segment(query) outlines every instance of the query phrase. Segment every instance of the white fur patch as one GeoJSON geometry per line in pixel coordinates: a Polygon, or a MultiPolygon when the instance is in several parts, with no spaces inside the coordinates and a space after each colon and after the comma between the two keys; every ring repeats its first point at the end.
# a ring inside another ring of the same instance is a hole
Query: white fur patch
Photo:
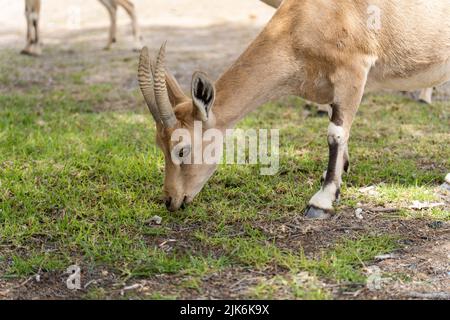
{"type": "Polygon", "coordinates": [[[330,184],[323,188],[313,196],[309,202],[309,204],[315,207],[325,210],[332,210],[333,208],[333,202],[335,199],[337,188],[334,184],[330,184]]]}
{"type": "Polygon", "coordinates": [[[340,144],[341,144],[344,142],[345,134],[344,128],[340,126],[336,126],[335,124],[331,122],[329,125],[328,130],[328,138],[330,143],[334,142],[340,144]],[[331,141],[329,140],[332,139],[331,141]]]}

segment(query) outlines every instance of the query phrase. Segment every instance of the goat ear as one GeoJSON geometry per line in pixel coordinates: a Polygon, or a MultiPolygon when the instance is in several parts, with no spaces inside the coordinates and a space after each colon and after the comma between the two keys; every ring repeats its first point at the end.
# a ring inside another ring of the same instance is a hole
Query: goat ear
{"type": "Polygon", "coordinates": [[[208,121],[211,111],[213,105],[215,100],[215,88],[213,82],[209,79],[205,73],[200,72],[196,72],[193,76],[192,81],[192,97],[194,106],[200,119],[204,122],[208,121]]]}

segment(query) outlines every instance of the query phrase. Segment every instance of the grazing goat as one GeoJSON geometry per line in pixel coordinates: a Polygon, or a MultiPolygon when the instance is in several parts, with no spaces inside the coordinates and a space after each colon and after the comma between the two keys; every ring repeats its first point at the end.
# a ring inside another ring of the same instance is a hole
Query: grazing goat
{"type": "MultiPolygon", "coordinates": [[[[135,45],[134,49],[138,50],[142,47],[140,31],[134,6],[132,2],[128,0],[99,0],[107,9],[110,16],[110,27],[108,43],[105,49],[109,49],[112,44],[116,42],[117,22],[117,10],[118,6],[122,6],[131,18],[132,24],[133,34],[135,45]]],[[[39,25],[41,0],[25,0],[25,13],[27,21],[27,44],[21,53],[36,56],[40,55],[41,53],[40,30],[39,25]]]]}
{"type": "Polygon", "coordinates": [[[439,85],[450,79],[450,0],[285,0],[265,28],[233,65],[214,83],[204,73],[195,72],[192,81],[192,98],[185,95],[176,81],[166,70],[164,64],[165,48],[163,44],[155,63],[149,55],[148,49],[144,48],[141,53],[138,78],[143,96],[156,123],[157,133],[156,139],[165,156],[165,173],[164,190],[166,206],[171,211],[177,210],[194,199],[217,168],[217,164],[189,164],[173,161],[174,154],[183,159],[188,156],[202,158],[198,146],[205,148],[211,143],[205,140],[181,147],[170,138],[176,129],[182,128],[194,134],[195,121],[203,122],[203,130],[214,128],[222,132],[232,127],[247,114],[266,102],[287,95],[296,95],[317,103],[331,105],[332,113],[328,130],[329,160],[323,186],[309,201],[306,216],[312,218],[326,218],[333,210],[333,204],[339,197],[343,173],[349,169],[348,143],[352,124],[364,93],[373,90],[389,89],[409,91],[439,85]]]}

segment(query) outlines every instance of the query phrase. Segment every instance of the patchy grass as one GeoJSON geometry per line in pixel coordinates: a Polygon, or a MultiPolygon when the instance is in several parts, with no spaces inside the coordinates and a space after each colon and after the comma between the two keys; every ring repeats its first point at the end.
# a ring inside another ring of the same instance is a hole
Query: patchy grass
{"type": "Polygon", "coordinates": [[[323,300],[330,299],[330,296],[326,289],[322,288],[322,285],[316,278],[312,277],[307,273],[304,272],[299,274],[291,275],[287,277],[281,276],[276,276],[270,279],[263,278],[255,287],[248,289],[251,296],[257,299],[296,299],[319,300],[323,300]]]}
{"type": "MultiPolygon", "coordinates": [[[[63,274],[70,264],[82,266],[85,281],[101,278],[101,270],[109,270],[108,281],[94,285],[79,296],[88,299],[105,298],[118,295],[117,285],[148,279],[163,279],[146,291],[127,294],[123,297],[159,299],[209,297],[225,297],[327,299],[338,296],[332,286],[364,286],[367,277],[365,269],[377,255],[391,252],[403,246],[401,228],[392,229],[388,226],[391,220],[412,223],[417,220],[450,220],[449,206],[419,211],[408,209],[414,200],[433,202],[441,200],[435,191],[450,167],[450,141],[448,104],[440,103],[427,107],[404,98],[387,95],[375,95],[366,97],[355,123],[350,148],[353,171],[346,177],[338,212],[347,219],[321,223],[302,220],[301,216],[309,199],[319,187],[319,181],[327,160],[326,130],[328,119],[312,117],[299,99],[288,99],[281,103],[266,105],[240,123],[241,128],[281,128],[281,160],[279,174],[270,177],[260,176],[258,166],[222,166],[193,205],[182,212],[168,213],[161,202],[163,158],[154,143],[155,131],[137,90],[119,89],[107,83],[86,85],[86,81],[98,70],[59,74],[56,85],[41,91],[36,86],[16,80],[21,76],[11,73],[1,75],[0,83],[14,83],[20,90],[2,91],[0,98],[0,279],[23,279],[35,274],[63,274]],[[360,205],[367,207],[401,208],[396,214],[381,214],[360,229],[352,213],[360,205]],[[251,281],[240,291],[229,291],[230,284],[249,272],[251,281]],[[153,226],[147,222],[154,214],[163,218],[162,226],[153,226]],[[376,185],[376,194],[366,194],[359,191],[363,186],[376,185]],[[115,105],[123,104],[124,110],[108,111],[113,99],[115,105]],[[137,103],[128,107],[138,97],[137,103]]],[[[134,71],[134,62],[124,61],[134,71]]],[[[1,67],[9,70],[4,59],[1,67]]]]}

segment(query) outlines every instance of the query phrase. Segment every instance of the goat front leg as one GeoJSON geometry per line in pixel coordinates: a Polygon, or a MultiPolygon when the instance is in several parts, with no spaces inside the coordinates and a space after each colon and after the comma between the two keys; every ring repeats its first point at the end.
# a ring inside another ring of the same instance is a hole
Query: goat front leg
{"type": "Polygon", "coordinates": [[[333,109],[328,131],[329,161],[322,188],[311,199],[305,214],[307,218],[320,219],[324,219],[328,218],[333,210],[333,203],[339,198],[343,172],[349,170],[348,141],[352,124],[362,98],[367,77],[368,68],[363,68],[359,71],[355,71],[355,67],[348,70],[339,71],[333,76],[335,84],[335,93],[334,102],[331,107],[333,109]]]}
{"type": "Polygon", "coordinates": [[[131,1],[127,0],[117,0],[117,4],[123,7],[129,16],[131,20],[132,26],[132,31],[134,39],[134,43],[133,50],[136,51],[140,51],[142,48],[142,38],[140,29],[134,4],[131,1]]]}
{"type": "Polygon", "coordinates": [[[40,4],[40,0],[25,0],[25,14],[27,22],[27,43],[25,48],[20,53],[30,55],[37,56],[41,55],[42,51],[40,41],[39,26],[40,4]]]}

